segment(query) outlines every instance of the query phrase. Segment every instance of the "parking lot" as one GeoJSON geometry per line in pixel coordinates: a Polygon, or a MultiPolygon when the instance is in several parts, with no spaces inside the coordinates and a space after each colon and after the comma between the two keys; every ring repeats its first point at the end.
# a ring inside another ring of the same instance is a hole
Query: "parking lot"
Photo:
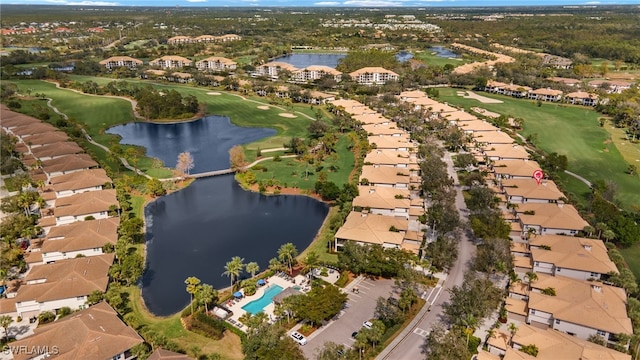
{"type": "Polygon", "coordinates": [[[305,355],[309,359],[315,359],[317,351],[325,342],[332,342],[350,347],[354,344],[354,340],[350,335],[355,331],[360,330],[363,322],[372,319],[374,316],[376,304],[379,297],[388,297],[392,292],[394,285],[394,281],[387,279],[374,280],[361,278],[358,278],[346,287],[348,298],[347,306],[343,311],[337,320],[332,321],[325,326],[317,330],[307,338],[308,342],[302,349],[305,355]],[[359,289],[357,293],[352,291],[353,288],[359,289]]]}

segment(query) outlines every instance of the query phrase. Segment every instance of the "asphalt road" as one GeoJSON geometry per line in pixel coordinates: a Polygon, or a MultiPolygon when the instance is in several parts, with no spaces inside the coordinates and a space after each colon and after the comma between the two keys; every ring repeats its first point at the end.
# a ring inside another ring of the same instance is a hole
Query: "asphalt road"
{"type": "MultiPolygon", "coordinates": [[[[469,262],[475,253],[476,248],[473,242],[468,238],[466,233],[463,233],[458,246],[458,259],[442,284],[442,288],[434,288],[428,294],[426,299],[428,304],[432,304],[429,310],[405,336],[391,349],[387,349],[376,359],[395,360],[409,360],[426,359],[422,349],[425,339],[433,325],[442,321],[442,305],[449,300],[449,294],[447,290],[455,286],[462,284],[464,274],[469,265],[469,262]]],[[[459,184],[454,169],[451,156],[448,152],[443,159],[446,162],[450,176],[454,178],[456,189],[456,206],[460,214],[461,220],[468,221],[468,212],[462,196],[462,189],[459,184]]],[[[390,346],[394,346],[393,342],[390,346]]]]}
{"type": "Polygon", "coordinates": [[[342,344],[346,347],[351,347],[354,342],[350,334],[361,329],[363,321],[373,319],[376,305],[378,297],[389,297],[395,286],[393,279],[384,279],[374,280],[363,278],[355,281],[346,288],[348,296],[348,306],[337,320],[333,321],[321,328],[317,330],[308,337],[308,343],[302,347],[304,354],[307,359],[315,359],[318,349],[322,347],[325,342],[333,342],[337,344],[342,344]],[[359,293],[356,294],[350,291],[354,286],[359,288],[359,293]]]}

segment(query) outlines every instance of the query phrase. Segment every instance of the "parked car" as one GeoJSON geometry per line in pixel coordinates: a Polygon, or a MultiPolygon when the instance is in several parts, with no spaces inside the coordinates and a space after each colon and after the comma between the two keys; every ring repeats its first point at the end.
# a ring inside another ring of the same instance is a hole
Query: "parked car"
{"type": "Polygon", "coordinates": [[[306,344],[307,342],[307,341],[306,337],[299,333],[295,331],[290,334],[290,335],[292,339],[302,346],[306,344]]]}
{"type": "Polygon", "coordinates": [[[356,338],[358,334],[358,331],[354,331],[351,335],[352,338],[356,338]]]}
{"type": "Polygon", "coordinates": [[[371,329],[372,327],[372,323],[369,321],[364,321],[362,325],[364,328],[371,329]]]}

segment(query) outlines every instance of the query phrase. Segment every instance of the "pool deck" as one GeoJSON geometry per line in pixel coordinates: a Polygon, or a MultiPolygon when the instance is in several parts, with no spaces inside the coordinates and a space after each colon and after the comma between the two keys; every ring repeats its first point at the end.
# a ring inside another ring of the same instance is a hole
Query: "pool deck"
{"type": "MultiPolygon", "coordinates": [[[[233,315],[226,320],[245,332],[247,328],[239,322],[239,319],[246,311],[241,308],[250,302],[260,298],[268,287],[275,284],[283,288],[283,290],[291,287],[298,286],[307,281],[306,277],[302,275],[298,275],[291,282],[285,278],[275,275],[267,279],[267,285],[259,287],[254,295],[250,296],[246,296],[239,300],[230,301],[224,304],[226,308],[232,311],[233,315]]],[[[275,306],[273,302],[270,302],[263,310],[269,317],[272,322],[275,319],[274,314],[274,310],[275,306]]]]}

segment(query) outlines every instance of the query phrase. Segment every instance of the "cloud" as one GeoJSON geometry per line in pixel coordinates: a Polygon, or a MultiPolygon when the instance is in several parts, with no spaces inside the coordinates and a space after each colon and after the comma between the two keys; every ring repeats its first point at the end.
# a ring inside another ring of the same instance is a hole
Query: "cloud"
{"type": "Polygon", "coordinates": [[[186,0],[187,2],[192,3],[205,3],[209,1],[207,0],[186,0]]]}
{"type": "Polygon", "coordinates": [[[313,5],[318,6],[337,6],[341,4],[339,2],[327,1],[321,1],[323,2],[318,2],[313,4],[313,5]]]}
{"type": "Polygon", "coordinates": [[[401,1],[376,0],[351,0],[349,1],[344,1],[343,5],[351,6],[370,7],[399,7],[404,5],[401,1]]]}

